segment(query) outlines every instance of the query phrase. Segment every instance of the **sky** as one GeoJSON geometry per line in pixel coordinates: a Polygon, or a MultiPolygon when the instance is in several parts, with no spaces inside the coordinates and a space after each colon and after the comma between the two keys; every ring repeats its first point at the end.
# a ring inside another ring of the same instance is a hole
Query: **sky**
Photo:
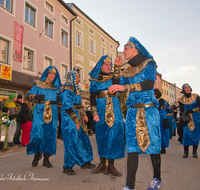
{"type": "Polygon", "coordinates": [[[73,3],[117,41],[119,41],[120,45],[117,51],[123,51],[124,45],[128,40],[132,36],[136,37],[146,48],[153,56],[157,64],[157,71],[161,74],[163,79],[171,83],[175,83],[180,89],[184,83],[189,83],[192,88],[194,93],[200,94],[200,16],[200,0],[98,0],[100,1],[92,0],[73,0],[73,2],[69,2],[68,0],[63,0],[67,3],[73,3]]]}

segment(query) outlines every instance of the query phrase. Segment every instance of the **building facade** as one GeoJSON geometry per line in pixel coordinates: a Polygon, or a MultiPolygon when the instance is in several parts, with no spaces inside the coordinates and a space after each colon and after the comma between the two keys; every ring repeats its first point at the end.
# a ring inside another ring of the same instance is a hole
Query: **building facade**
{"type": "Polygon", "coordinates": [[[87,107],[89,104],[89,93],[88,95],[89,87],[89,76],[88,74],[96,64],[102,55],[108,55],[112,58],[113,64],[117,54],[117,50],[119,43],[113,38],[96,23],[78,7],[74,3],[70,3],[66,4],[77,14],[77,16],[72,24],[72,31],[73,35],[72,42],[72,67],[76,67],[78,69],[80,76],[80,84],[83,91],[82,96],[83,105],[87,107]]]}
{"type": "Polygon", "coordinates": [[[0,2],[0,23],[1,27],[0,34],[0,65],[1,69],[0,88],[0,100],[8,98],[9,94],[13,92],[21,95],[24,97],[27,92],[31,89],[35,81],[39,79],[42,73],[47,66],[52,65],[56,66],[61,76],[62,83],[64,83],[66,79],[66,74],[70,67],[70,47],[69,43],[70,39],[70,21],[77,15],[61,0],[5,0],[0,2]]]}

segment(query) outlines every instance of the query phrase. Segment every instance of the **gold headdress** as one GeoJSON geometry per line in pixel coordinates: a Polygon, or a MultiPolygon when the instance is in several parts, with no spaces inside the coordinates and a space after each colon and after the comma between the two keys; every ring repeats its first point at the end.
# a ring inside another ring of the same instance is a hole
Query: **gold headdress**
{"type": "Polygon", "coordinates": [[[129,46],[135,48],[136,48],[136,47],[133,42],[129,41],[123,46],[129,46]]]}
{"type": "Polygon", "coordinates": [[[48,74],[52,72],[56,74],[56,70],[54,66],[53,67],[53,68],[49,70],[48,69],[48,74]]]}
{"type": "Polygon", "coordinates": [[[107,53],[107,58],[103,60],[103,63],[112,63],[110,58],[107,53]]]}

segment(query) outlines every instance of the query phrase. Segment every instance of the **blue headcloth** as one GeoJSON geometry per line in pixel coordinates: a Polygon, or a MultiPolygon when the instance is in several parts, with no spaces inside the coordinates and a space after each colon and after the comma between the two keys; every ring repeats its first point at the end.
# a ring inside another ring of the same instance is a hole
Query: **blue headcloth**
{"type": "Polygon", "coordinates": [[[103,55],[105,56],[102,56],[95,66],[90,72],[89,74],[91,78],[96,78],[94,79],[99,78],[99,75],[97,75],[101,72],[101,68],[104,63],[106,63],[110,62],[111,64],[111,70],[112,68],[112,59],[107,55],[103,55]]]}
{"type": "Polygon", "coordinates": [[[189,86],[191,89],[191,93],[192,91],[192,90],[191,86],[187,83],[186,83],[182,85],[182,89],[181,93],[185,94],[185,92],[184,88],[187,86],[189,86]]]}
{"type": "Polygon", "coordinates": [[[62,85],[60,79],[59,73],[55,66],[50,66],[46,68],[41,77],[41,80],[45,81],[47,78],[47,76],[49,72],[54,72],[56,75],[55,79],[53,81],[54,86],[57,88],[62,87],[62,85]]]}
{"type": "Polygon", "coordinates": [[[77,94],[77,92],[81,92],[82,91],[80,85],[77,85],[76,82],[76,78],[78,73],[76,69],[76,67],[74,67],[73,70],[69,71],[67,74],[67,79],[64,85],[64,86],[69,85],[75,86],[74,87],[74,88],[76,92],[77,94]]]}
{"type": "Polygon", "coordinates": [[[153,57],[146,49],[135,37],[130,37],[129,41],[123,46],[130,46],[130,47],[138,49],[143,55],[144,57],[148,59],[148,58],[153,59],[153,57]]]}

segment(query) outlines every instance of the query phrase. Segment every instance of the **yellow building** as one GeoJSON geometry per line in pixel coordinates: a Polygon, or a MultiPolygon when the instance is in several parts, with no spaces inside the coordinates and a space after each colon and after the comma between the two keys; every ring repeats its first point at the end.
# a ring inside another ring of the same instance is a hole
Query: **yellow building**
{"type": "Polygon", "coordinates": [[[161,84],[162,94],[162,98],[168,102],[169,103],[170,103],[169,88],[169,83],[166,81],[162,79],[161,80],[161,84]]]}
{"type": "Polygon", "coordinates": [[[66,4],[78,15],[72,23],[72,44],[71,48],[72,58],[70,68],[71,69],[76,66],[79,72],[80,76],[80,85],[83,91],[82,95],[83,101],[83,105],[88,106],[89,104],[89,94],[87,93],[89,89],[89,76],[88,74],[96,64],[102,55],[108,54],[112,59],[114,64],[114,61],[117,56],[117,49],[120,43],[113,38],[96,23],[80,9],[76,5],[72,3],[66,4]]]}

